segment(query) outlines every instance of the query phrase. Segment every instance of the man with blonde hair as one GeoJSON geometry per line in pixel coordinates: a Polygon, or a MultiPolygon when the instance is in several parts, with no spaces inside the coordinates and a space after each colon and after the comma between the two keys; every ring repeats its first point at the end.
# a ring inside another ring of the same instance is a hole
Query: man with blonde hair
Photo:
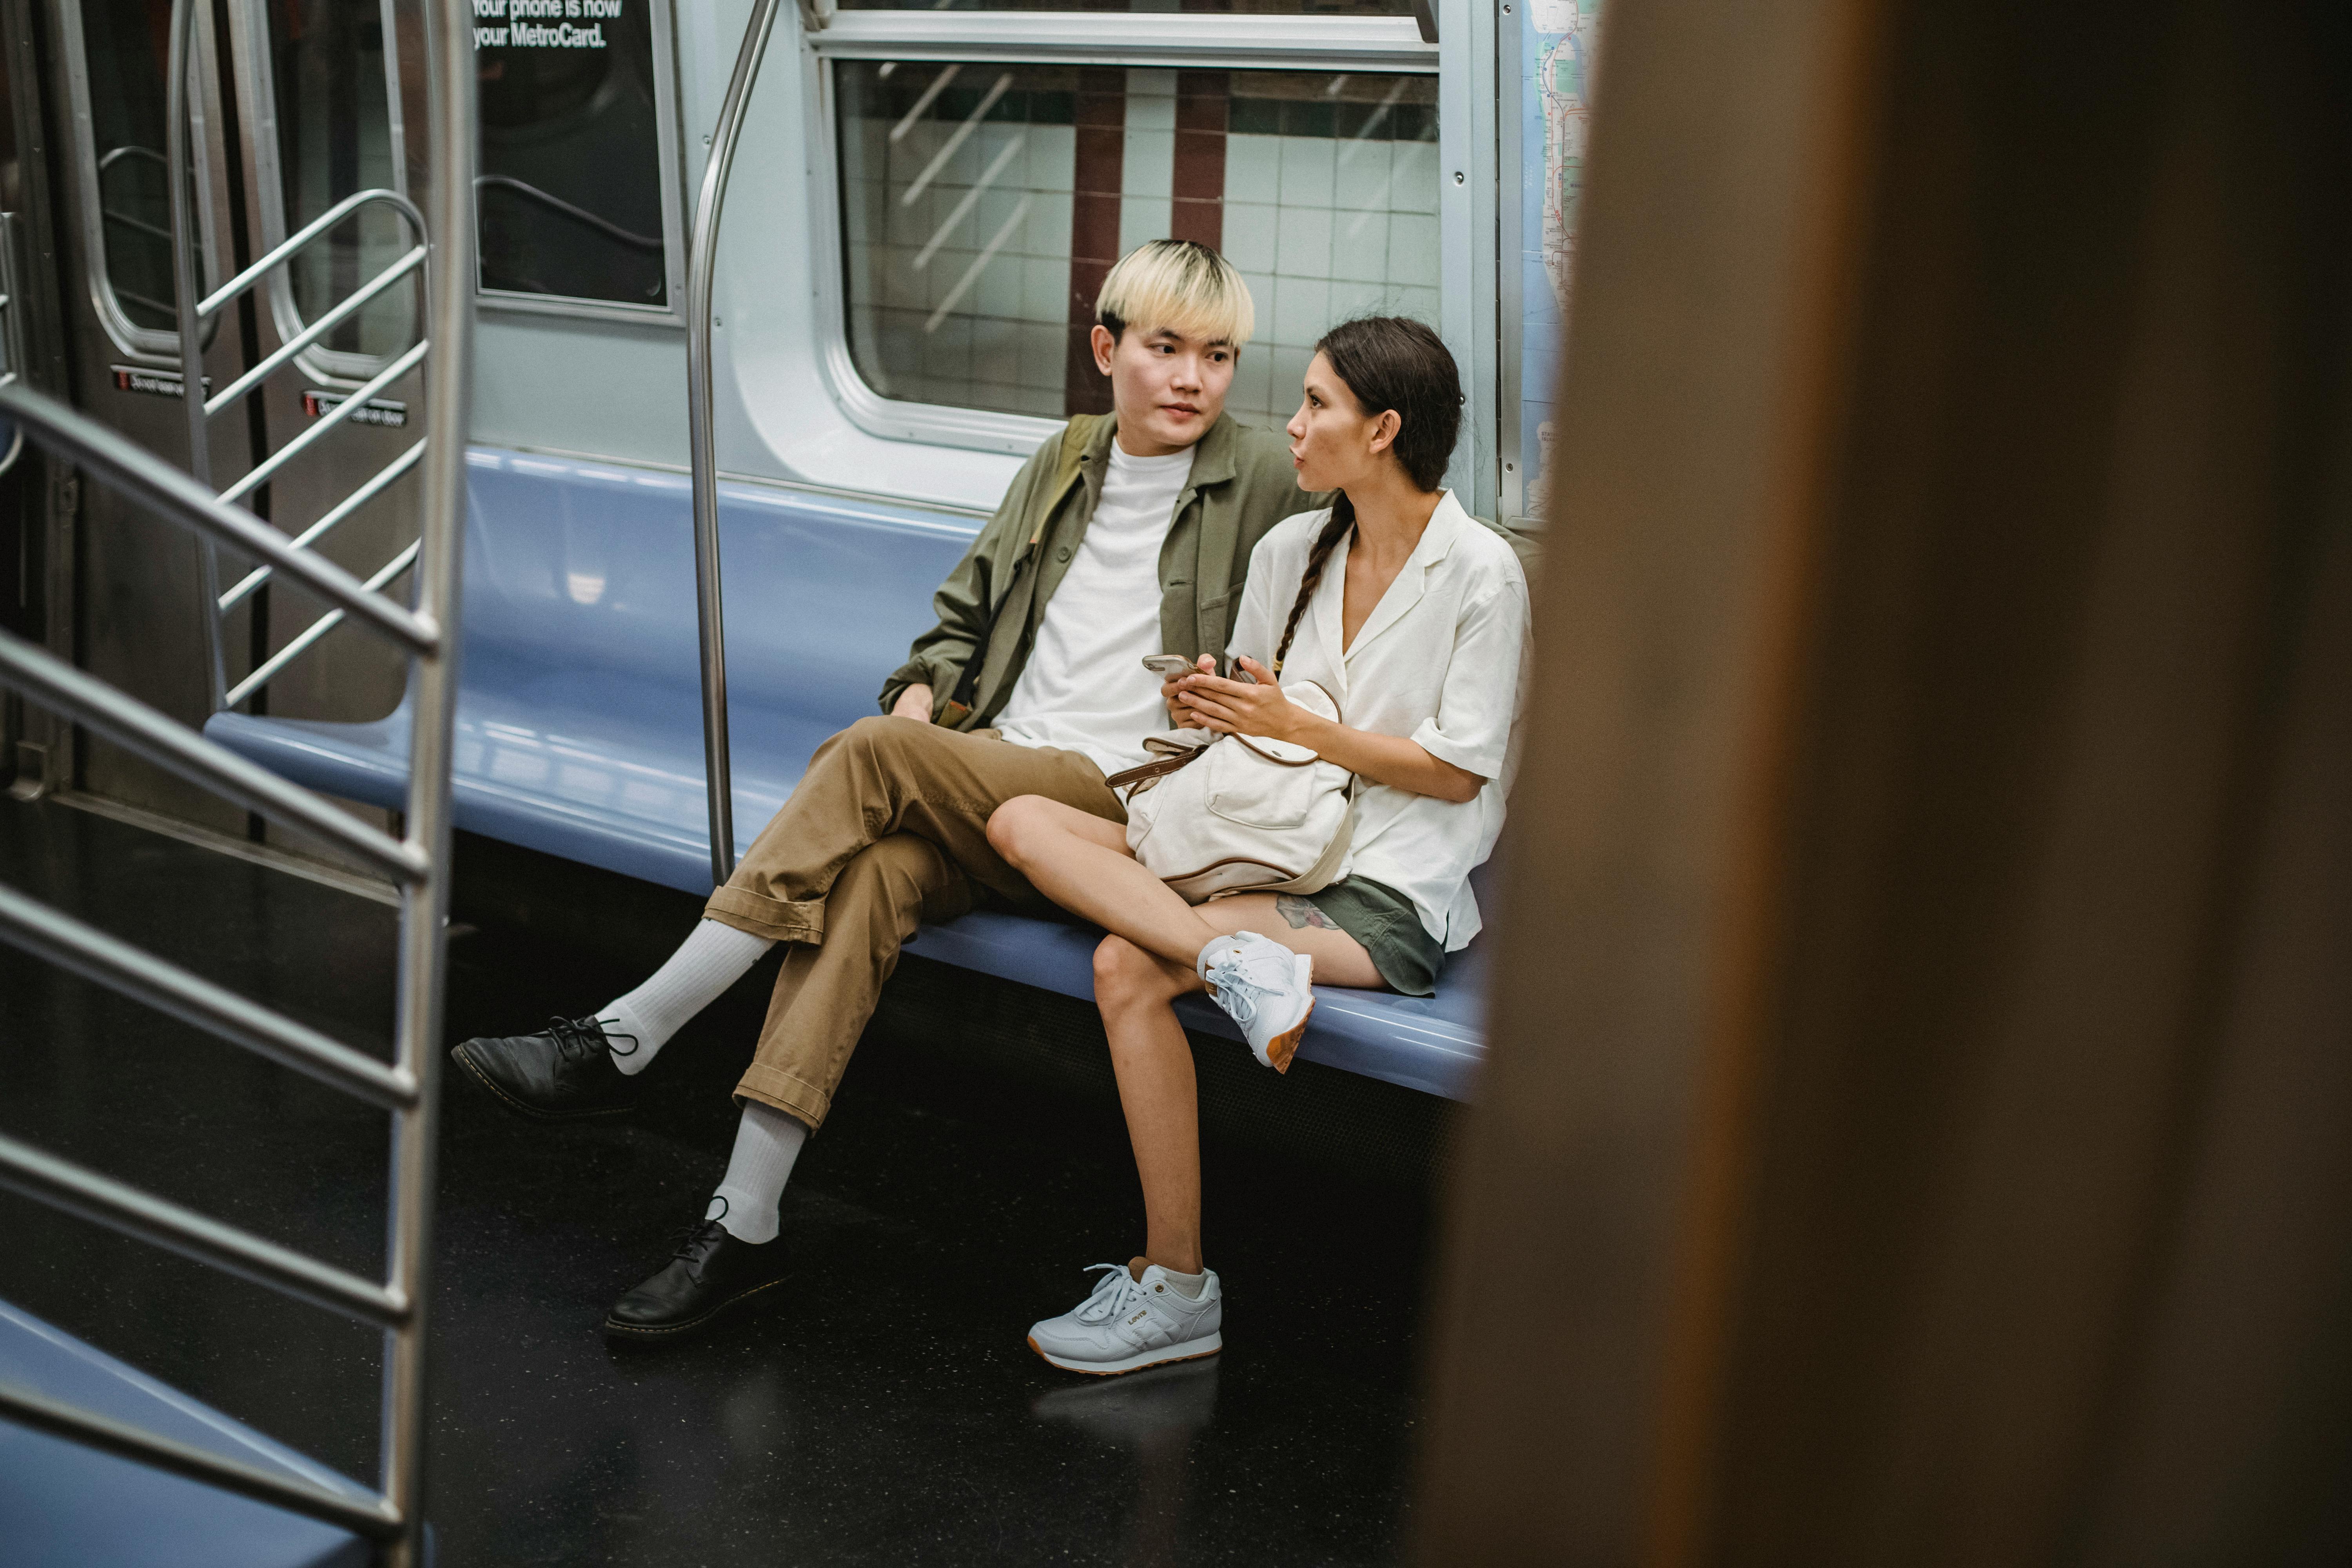
{"type": "Polygon", "coordinates": [[[1163,651],[1194,662],[1226,647],[1252,549],[1280,519],[1322,503],[1299,493],[1284,438],[1235,424],[1222,408],[1255,314],[1246,285],[1220,254],[1192,242],[1156,240],[1127,255],[1105,279],[1091,338],[1097,367],[1111,379],[1113,413],[1075,417],[1032,458],[934,601],[939,620],[882,686],[881,710],[828,740],[686,942],[654,976],[591,1016],[529,1037],[468,1039],[452,1052],[463,1078],[521,1114],[550,1121],[603,1117],[630,1109],[639,1074],[680,1026],[723,992],[777,941],[789,943],[752,1063],[733,1091],[743,1110],[731,1162],[698,1226],[663,1268],[623,1296],[604,1323],[608,1335],[647,1342],[681,1338],[781,1280],[778,1203],[799,1148],[827,1114],[835,1088],[903,944],[924,921],[950,920],[982,900],[1041,911],[1051,906],[989,846],[985,824],[1002,801],[1041,795],[1115,822],[1125,816],[1105,776],[1144,761],[1143,736],[1170,728],[1169,690],[1140,661],[1163,651]]]}

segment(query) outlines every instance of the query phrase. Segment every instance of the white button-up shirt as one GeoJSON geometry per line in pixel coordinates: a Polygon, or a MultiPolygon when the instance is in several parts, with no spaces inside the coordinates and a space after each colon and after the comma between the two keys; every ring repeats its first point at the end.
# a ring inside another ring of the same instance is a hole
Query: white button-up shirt
{"type": "MultiPolygon", "coordinates": [[[[1444,492],[1419,542],[1348,648],[1342,647],[1346,570],[1352,535],[1335,549],[1286,658],[1281,681],[1315,680],[1331,693],[1349,728],[1413,740],[1433,755],[1488,781],[1473,801],[1456,804],[1362,780],[1355,801],[1352,847],[1344,874],[1377,880],[1412,900],[1427,931],[1451,952],[1467,945],[1482,926],[1468,873],[1488,857],[1504,821],[1506,795],[1516,759],[1514,723],[1529,662],[1529,612],[1526,579],[1508,542],[1467,515],[1450,492],[1444,492]]],[[[1289,517],[1266,534],[1254,550],[1230,652],[1270,665],[1314,541],[1329,518],[1328,509],[1289,517]]]]}

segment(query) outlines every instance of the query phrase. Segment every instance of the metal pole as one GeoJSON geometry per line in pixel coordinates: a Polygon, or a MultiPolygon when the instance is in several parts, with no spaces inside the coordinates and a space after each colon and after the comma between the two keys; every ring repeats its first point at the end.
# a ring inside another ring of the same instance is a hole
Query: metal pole
{"type": "Polygon", "coordinates": [[[0,1412],[17,1423],[92,1447],[334,1524],[374,1539],[394,1536],[401,1526],[383,1501],[358,1494],[347,1498],[330,1493],[320,1487],[184,1444],[5,1382],[0,1382],[0,1412]]]}
{"type": "Polygon", "coordinates": [[[728,720],[711,367],[712,290],[720,216],[732,162],[750,96],[780,7],[778,0],[757,0],[720,111],[698,196],[690,243],[687,304],[689,432],[710,855],[714,885],[726,883],[735,864],[728,720]]]}
{"type": "MultiPolygon", "coordinates": [[[[205,409],[202,321],[198,310],[199,281],[191,206],[188,84],[194,6],[190,0],[173,0],[168,56],[166,164],[173,266],[175,310],[183,375],[182,395],[189,431],[188,471],[208,492],[213,489],[208,420],[205,409]]],[[[226,652],[219,598],[217,552],[209,539],[199,537],[195,543],[213,710],[220,710],[226,687],[226,652]]]]}
{"type": "Polygon", "coordinates": [[[0,411],[44,447],[61,451],[99,481],[167,518],[270,565],[327,601],[343,607],[413,651],[428,654],[436,647],[437,626],[365,589],[361,581],[318,552],[296,548],[282,533],[242,509],[225,503],[207,488],[108,426],[19,384],[0,384],[0,411]]]}
{"type": "Polygon", "coordinates": [[[476,272],[473,197],[476,154],[475,69],[470,0],[425,0],[425,19],[430,159],[426,337],[435,346],[425,373],[427,421],[416,593],[419,611],[440,631],[437,647],[418,658],[413,685],[407,841],[433,868],[425,880],[403,889],[394,1066],[420,1086],[416,1109],[393,1113],[387,1247],[389,1286],[413,1305],[409,1323],[387,1333],[381,1439],[381,1490],[404,1525],[385,1556],[390,1568],[422,1568],[427,1312],[433,1227],[446,923],[450,867],[450,773],[457,683],[471,332],[476,272]]]}

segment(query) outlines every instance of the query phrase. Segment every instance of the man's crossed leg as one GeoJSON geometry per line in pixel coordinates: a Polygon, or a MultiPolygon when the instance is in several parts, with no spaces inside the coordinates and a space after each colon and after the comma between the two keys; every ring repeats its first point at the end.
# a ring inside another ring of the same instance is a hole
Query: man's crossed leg
{"type": "Polygon", "coordinates": [[[733,1092],[744,1110],[728,1170],[696,1225],[664,1268],[622,1297],[605,1324],[613,1335],[656,1340],[684,1334],[778,1281],[777,1205],[801,1145],[829,1112],[834,1092],[904,943],[923,922],[954,919],[986,893],[1019,908],[1045,909],[1045,900],[989,845],[985,824],[999,804],[1018,795],[1041,795],[1115,822],[1125,815],[1097,764],[1076,752],[1010,744],[989,731],[964,733],[904,718],[863,719],[821,745],[785,805],[771,820],[726,885],[715,890],[696,930],[655,975],[591,1016],[526,1037],[468,1039],[452,1052],[464,1075],[519,1114],[549,1121],[623,1114],[635,1103],[635,1081],[684,1023],[726,991],[777,941],[789,942],[753,1058],[733,1092]]]}

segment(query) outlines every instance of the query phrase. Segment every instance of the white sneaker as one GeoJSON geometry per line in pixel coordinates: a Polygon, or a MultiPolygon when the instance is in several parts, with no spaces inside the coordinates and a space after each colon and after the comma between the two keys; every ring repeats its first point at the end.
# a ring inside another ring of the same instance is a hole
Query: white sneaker
{"type": "Polygon", "coordinates": [[[1314,1005],[1311,958],[1255,933],[1244,931],[1215,939],[1203,948],[1196,963],[1197,973],[1211,985],[1213,1000],[1239,1025],[1256,1058],[1281,1072],[1287,1070],[1314,1005]]]}
{"type": "Polygon", "coordinates": [[[1052,1364],[1073,1372],[1110,1375],[1213,1354],[1221,1351],[1222,1295],[1218,1276],[1208,1270],[1200,1296],[1187,1299],[1168,1279],[1166,1270],[1156,1265],[1146,1266],[1139,1280],[1131,1276],[1126,1264],[1088,1266],[1106,1272],[1087,1299],[1068,1313],[1034,1323],[1027,1335],[1030,1347],[1052,1364]]]}

